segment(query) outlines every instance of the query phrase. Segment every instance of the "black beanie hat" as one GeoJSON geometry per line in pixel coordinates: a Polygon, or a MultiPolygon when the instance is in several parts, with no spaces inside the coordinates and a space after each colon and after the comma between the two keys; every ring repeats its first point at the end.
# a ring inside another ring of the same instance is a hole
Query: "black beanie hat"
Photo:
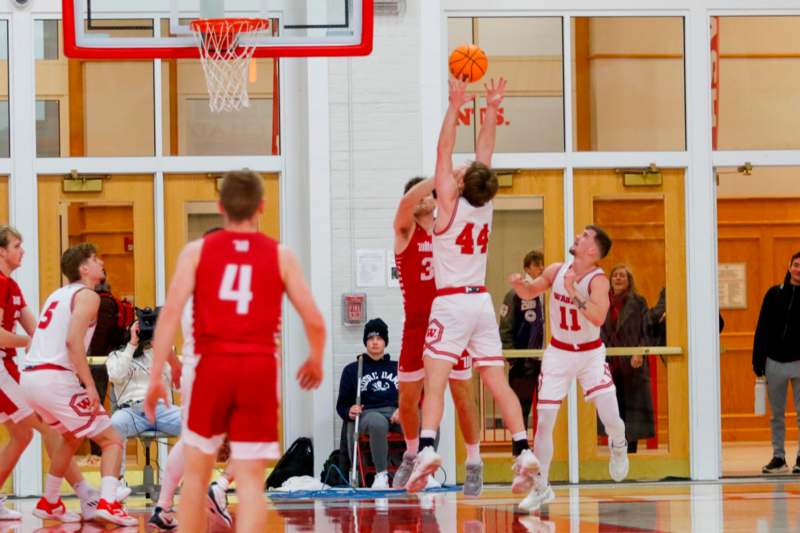
{"type": "Polygon", "coordinates": [[[363,335],[363,342],[365,347],[369,338],[375,335],[381,336],[387,346],[389,342],[388,333],[388,326],[381,318],[376,318],[366,322],[363,335]]]}

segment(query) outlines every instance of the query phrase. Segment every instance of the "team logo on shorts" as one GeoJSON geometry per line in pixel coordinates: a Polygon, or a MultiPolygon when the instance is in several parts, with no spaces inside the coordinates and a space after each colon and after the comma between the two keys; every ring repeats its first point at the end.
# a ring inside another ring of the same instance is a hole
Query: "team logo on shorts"
{"type": "Polygon", "coordinates": [[[91,402],[87,394],[83,393],[73,395],[70,401],[70,407],[80,416],[90,416],[93,412],[91,408],[91,402]]]}
{"type": "Polygon", "coordinates": [[[425,341],[428,345],[437,343],[442,339],[443,331],[444,327],[438,320],[434,319],[430,323],[427,330],[425,341]]]}

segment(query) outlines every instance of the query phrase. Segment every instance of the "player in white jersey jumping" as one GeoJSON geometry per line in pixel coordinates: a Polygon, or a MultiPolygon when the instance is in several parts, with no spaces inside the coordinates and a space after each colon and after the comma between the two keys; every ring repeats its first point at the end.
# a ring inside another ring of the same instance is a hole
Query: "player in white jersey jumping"
{"type": "Polygon", "coordinates": [[[61,431],[64,441],[51,457],[51,467],[46,479],[44,496],[38,501],[34,513],[37,517],[68,522],[80,521],[80,515],[66,511],[59,494],[62,482],[77,449],[87,436],[102,448],[101,469],[101,494],[94,517],[116,525],[133,526],[139,521],[129,515],[117,498],[118,481],[123,449],[123,439],[111,424],[110,418],[103,408],[86,359],[86,351],[94,331],[100,298],[93,288],[105,277],[102,260],[98,258],[93,244],[81,243],[66,250],[61,258],[61,270],[70,283],[54,292],[46,300],[27,355],[20,383],[30,405],[47,424],[61,431]]]}
{"type": "Polygon", "coordinates": [[[503,99],[506,82],[501,78],[497,83],[493,79],[486,88],[486,112],[476,146],[476,162],[453,170],[452,159],[459,109],[474,98],[466,94],[466,83],[450,80],[448,109],[440,132],[435,179],[438,213],[433,232],[433,263],[437,292],[431,309],[424,353],[425,377],[419,454],[406,487],[410,493],[422,489],[428,475],[439,467],[441,459],[434,449],[434,439],[443,414],[444,395],[449,373],[465,348],[473,359],[473,365],[480,373],[482,383],[490,390],[508,428],[512,434],[515,478],[511,488],[515,493],[530,490],[539,465],[528,444],[520,403],[506,380],[501,341],[491,298],[485,287],[487,252],[493,212],[492,200],[497,192],[498,182],[490,167],[494,149],[498,110],[503,99]]]}
{"type": "Polygon", "coordinates": [[[534,281],[527,281],[519,274],[512,274],[509,280],[516,293],[523,299],[533,298],[550,289],[549,310],[550,342],[544,353],[541,370],[538,399],[538,422],[534,443],[534,452],[541,462],[541,470],[530,493],[520,504],[520,508],[527,511],[536,511],[541,505],[551,502],[555,497],[548,480],[549,469],[553,453],[553,431],[560,404],[567,393],[572,379],[577,378],[581,384],[585,400],[593,402],[609,436],[610,459],[608,472],[614,481],[622,481],[628,473],[627,446],[624,423],[620,416],[612,377],[605,360],[605,347],[600,338],[600,329],[605,320],[609,307],[609,280],[597,262],[608,254],[612,241],[601,228],[590,224],[576,238],[569,252],[574,256],[573,261],[551,264],[534,281]]]}

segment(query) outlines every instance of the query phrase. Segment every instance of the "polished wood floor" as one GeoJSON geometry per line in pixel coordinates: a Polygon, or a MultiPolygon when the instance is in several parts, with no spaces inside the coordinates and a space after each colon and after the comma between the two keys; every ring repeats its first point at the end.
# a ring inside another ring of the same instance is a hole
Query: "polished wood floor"
{"type": "MultiPolygon", "coordinates": [[[[514,507],[518,500],[506,487],[487,487],[480,498],[465,498],[458,492],[427,493],[413,496],[397,493],[384,498],[371,498],[362,493],[358,499],[332,498],[269,501],[269,533],[296,533],[312,531],[339,533],[359,532],[390,533],[411,532],[438,533],[541,532],[695,532],[699,533],[730,532],[800,532],[800,476],[786,476],[778,478],[715,483],[633,483],[614,485],[561,486],[556,488],[557,500],[536,514],[522,514],[514,507]]],[[[43,522],[31,515],[35,499],[9,500],[9,505],[22,511],[23,521],[0,524],[0,533],[8,531],[29,532],[111,531],[113,527],[90,523],[71,526],[43,522]]],[[[120,532],[147,531],[146,522],[151,511],[143,498],[131,497],[128,502],[130,511],[141,519],[138,527],[115,529],[120,532]]],[[[67,500],[69,508],[77,508],[77,500],[67,500]]],[[[232,497],[232,508],[235,517],[235,497],[232,497]]]]}

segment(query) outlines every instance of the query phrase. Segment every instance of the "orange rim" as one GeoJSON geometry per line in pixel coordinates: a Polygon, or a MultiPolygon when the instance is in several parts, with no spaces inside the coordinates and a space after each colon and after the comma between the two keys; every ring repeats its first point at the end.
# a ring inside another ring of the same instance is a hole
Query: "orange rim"
{"type": "Polygon", "coordinates": [[[268,19],[250,18],[218,18],[216,19],[198,19],[191,21],[190,25],[193,31],[205,34],[236,34],[268,30],[270,23],[268,19]]]}

